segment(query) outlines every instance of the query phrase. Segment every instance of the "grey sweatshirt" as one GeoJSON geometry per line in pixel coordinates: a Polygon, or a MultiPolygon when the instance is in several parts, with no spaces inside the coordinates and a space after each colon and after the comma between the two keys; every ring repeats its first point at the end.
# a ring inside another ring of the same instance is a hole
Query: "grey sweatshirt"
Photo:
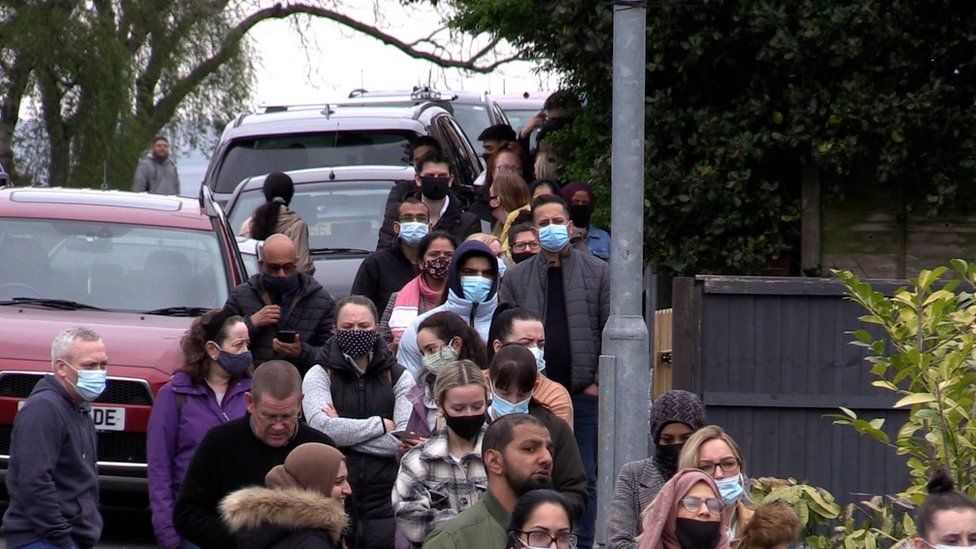
{"type": "Polygon", "coordinates": [[[16,415],[13,428],[10,460],[5,481],[11,499],[0,530],[8,547],[16,547],[42,540],[64,547],[75,545],[82,548],[93,547],[100,537],[103,521],[97,506],[98,496],[95,429],[88,404],[78,406],[64,389],[49,375],[38,382],[23,407],[16,415]]]}
{"type": "Polygon", "coordinates": [[[179,194],[180,184],[177,168],[171,157],[167,157],[163,162],[158,162],[151,155],[142,159],[138,166],[134,177],[132,189],[135,192],[148,192],[153,194],[174,195],[179,194]]]}

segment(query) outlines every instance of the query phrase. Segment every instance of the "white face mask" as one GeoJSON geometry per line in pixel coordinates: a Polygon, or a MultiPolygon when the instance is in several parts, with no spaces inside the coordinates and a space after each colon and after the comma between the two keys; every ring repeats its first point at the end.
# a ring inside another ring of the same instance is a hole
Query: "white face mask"
{"type": "Polygon", "coordinates": [[[959,545],[937,544],[932,544],[925,540],[922,540],[925,544],[935,549],[976,549],[976,545],[959,545]]]}

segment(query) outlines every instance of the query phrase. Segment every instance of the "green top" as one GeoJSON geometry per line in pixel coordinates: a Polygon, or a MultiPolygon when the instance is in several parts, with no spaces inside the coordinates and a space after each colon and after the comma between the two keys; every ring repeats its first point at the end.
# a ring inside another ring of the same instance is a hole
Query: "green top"
{"type": "Polygon", "coordinates": [[[506,529],[510,518],[509,514],[494,497],[489,488],[479,502],[445,523],[428,537],[423,545],[423,549],[497,549],[505,547],[507,540],[506,529]]]}

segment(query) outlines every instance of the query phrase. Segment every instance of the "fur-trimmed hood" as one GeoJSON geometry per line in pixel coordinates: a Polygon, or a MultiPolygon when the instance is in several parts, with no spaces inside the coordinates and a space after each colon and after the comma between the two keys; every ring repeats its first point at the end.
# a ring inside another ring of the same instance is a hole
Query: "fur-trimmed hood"
{"type": "Polygon", "coordinates": [[[220,504],[220,510],[224,521],[234,535],[268,526],[288,531],[309,530],[324,530],[333,541],[337,544],[348,523],[348,518],[340,501],[315,491],[297,488],[275,489],[260,487],[249,487],[234,492],[225,497],[220,504]]]}

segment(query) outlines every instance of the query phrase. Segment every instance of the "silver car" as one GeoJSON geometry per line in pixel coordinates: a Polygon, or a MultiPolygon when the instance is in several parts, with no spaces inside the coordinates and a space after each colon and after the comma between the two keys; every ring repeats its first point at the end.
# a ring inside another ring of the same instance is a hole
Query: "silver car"
{"type": "MultiPolygon", "coordinates": [[[[295,192],[289,207],[301,217],[309,227],[309,246],[316,269],[315,277],[335,299],[339,299],[348,295],[360,264],[367,254],[375,250],[379,230],[383,222],[387,197],[396,181],[414,179],[414,168],[395,166],[343,166],[338,167],[288,171],[295,185],[295,192]]],[[[238,185],[227,205],[228,219],[237,232],[256,208],[265,202],[262,188],[265,175],[246,178],[238,185]]],[[[239,247],[250,274],[256,272],[256,243],[249,239],[239,239],[239,247]]]]}

